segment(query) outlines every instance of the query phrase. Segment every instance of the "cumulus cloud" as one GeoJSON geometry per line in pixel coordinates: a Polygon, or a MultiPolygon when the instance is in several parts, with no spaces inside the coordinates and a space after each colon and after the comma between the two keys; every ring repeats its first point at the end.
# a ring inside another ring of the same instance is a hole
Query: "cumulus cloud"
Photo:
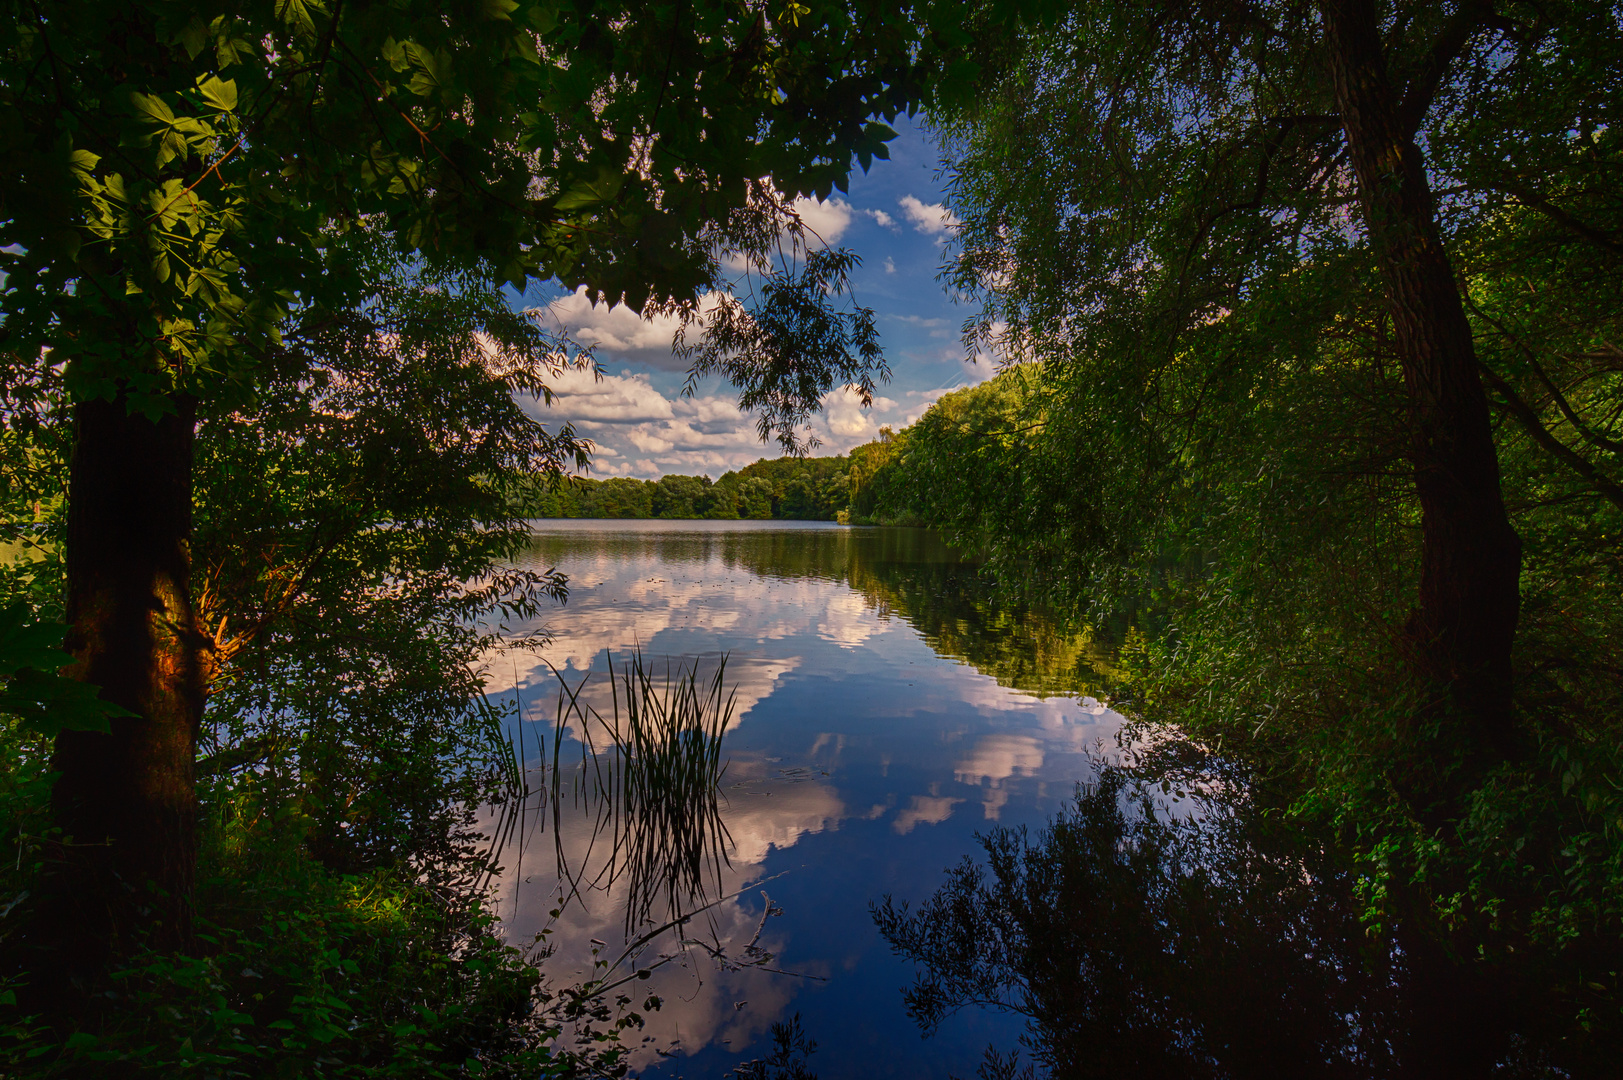
{"type": "Polygon", "coordinates": [[[684,370],[686,363],[673,356],[671,346],[680,321],[673,317],[660,317],[650,320],[623,304],[594,304],[584,286],[574,293],[554,300],[543,311],[544,320],[583,345],[594,347],[601,357],[604,352],[620,359],[634,361],[665,370],[684,370]]]}
{"type": "MultiPolygon", "coordinates": [[[[740,411],[730,394],[697,395],[690,398],[660,392],[648,374],[625,372],[596,377],[589,371],[570,370],[554,381],[555,401],[550,408],[526,399],[525,405],[538,418],[554,427],[569,422],[597,445],[591,472],[596,475],[653,478],[669,473],[718,475],[779,452],[776,443],[761,443],[753,416],[740,411]]],[[[839,454],[876,437],[881,424],[901,425],[905,407],[891,398],[876,395],[871,409],[864,409],[854,390],[844,386],[823,396],[822,411],[813,418],[807,431],[821,442],[817,454],[839,454]]]]}
{"type": "Polygon", "coordinates": [[[895,218],[884,210],[859,208],[838,197],[825,201],[800,197],[792,205],[814,236],[810,238],[814,246],[835,245],[857,217],[869,218],[883,228],[894,229],[898,227],[895,218]]]}
{"type": "MultiPolygon", "coordinates": [[[[544,323],[594,351],[600,361],[607,359],[632,362],[667,371],[685,371],[689,362],[674,355],[672,346],[681,321],[675,316],[661,315],[650,319],[622,304],[593,303],[584,286],[574,293],[555,299],[538,312],[544,323]]],[[[723,293],[709,292],[700,299],[700,310],[707,313],[723,300],[723,293]]],[[[697,327],[689,327],[690,340],[698,340],[697,327]]]]}
{"type": "Polygon", "coordinates": [[[811,233],[810,242],[820,245],[834,245],[849,227],[854,215],[853,207],[843,199],[835,198],[827,202],[801,196],[794,201],[793,207],[811,233]]]}
{"type": "Polygon", "coordinates": [[[551,383],[556,396],[555,403],[543,418],[549,420],[574,422],[587,430],[590,423],[635,423],[667,419],[673,416],[672,403],[651,385],[647,375],[626,372],[619,376],[608,375],[598,378],[588,370],[568,369],[551,383]]]}
{"type": "Polygon", "coordinates": [[[904,215],[917,231],[935,238],[938,244],[943,243],[947,237],[961,226],[960,220],[941,203],[927,204],[912,195],[907,195],[898,200],[904,215]]]}
{"type": "Polygon", "coordinates": [[[825,395],[821,401],[823,409],[821,418],[829,436],[843,443],[853,440],[867,441],[877,435],[879,425],[874,418],[875,414],[887,414],[898,406],[891,398],[880,396],[873,397],[872,407],[864,409],[859,396],[850,386],[839,388],[825,395]]]}
{"type": "Polygon", "coordinates": [[[885,273],[890,274],[894,274],[896,271],[896,267],[893,258],[889,257],[885,257],[883,264],[885,273]]]}

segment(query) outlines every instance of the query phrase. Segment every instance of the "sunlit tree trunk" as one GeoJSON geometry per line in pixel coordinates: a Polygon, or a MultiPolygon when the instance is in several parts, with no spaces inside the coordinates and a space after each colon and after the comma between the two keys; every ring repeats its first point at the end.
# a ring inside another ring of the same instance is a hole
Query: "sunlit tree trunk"
{"type": "Polygon", "coordinates": [[[1513,744],[1511,650],[1519,613],[1520,540],[1510,525],[1501,493],[1498,461],[1472,337],[1455,277],[1441,240],[1422,156],[1388,77],[1372,0],[1320,0],[1328,61],[1370,240],[1386,284],[1388,308],[1402,360],[1410,412],[1411,455],[1423,520],[1423,551],[1419,603],[1407,629],[1428,673],[1447,685],[1458,708],[1475,723],[1485,745],[1503,751],[1513,744]]]}
{"type": "Polygon", "coordinates": [[[194,759],[204,691],[204,653],[190,592],[194,402],[172,397],[173,411],[154,420],[130,414],[122,395],[114,401],[85,401],[75,409],[76,439],[71,466],[67,545],[69,649],[74,658],[71,673],[102,688],[103,696],[137,715],[111,720],[112,733],[65,732],[56,740],[53,808],[63,836],[50,852],[42,911],[47,943],[61,959],[57,977],[91,975],[140,931],[155,945],[174,946],[186,942],[196,858],[194,759]]]}

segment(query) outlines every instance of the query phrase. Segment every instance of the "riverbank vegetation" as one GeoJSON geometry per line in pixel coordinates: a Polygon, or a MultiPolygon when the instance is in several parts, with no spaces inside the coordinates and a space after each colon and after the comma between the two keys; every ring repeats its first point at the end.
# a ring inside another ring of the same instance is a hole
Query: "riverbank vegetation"
{"type": "Polygon", "coordinates": [[[531,419],[517,399],[552,400],[547,383],[580,354],[510,307],[499,286],[549,281],[697,327],[701,295],[728,285],[720,258],[743,259],[783,303],[760,363],[810,343],[849,373],[878,368],[866,343],[852,355],[823,331],[831,321],[871,328],[872,314],[843,300],[847,253],[809,253],[794,199],[830,193],[895,135],[883,121],[918,104],[941,50],[907,6],[812,1],[769,29],[757,10],[709,3],[675,9],[510,1],[479,7],[118,2],[73,11],[10,5],[0,38],[6,168],[0,170],[0,447],[5,555],[0,588],[0,805],[17,849],[0,873],[0,1071],[8,1075],[534,1076],[622,1070],[614,1036],[646,1003],[604,993],[597,971],[550,989],[529,952],[505,945],[482,900],[494,860],[478,816],[513,795],[512,757],[485,689],[482,658],[525,642],[499,629],[566,596],[561,576],[505,569],[525,530],[517,498],[586,465],[583,442],[531,419]]]}
{"type": "MultiPolygon", "coordinates": [[[[1399,1022],[1447,1049],[1446,1063],[1415,1045],[1388,1064],[1421,1075],[1486,1075],[1496,1064],[1537,1075],[1604,1075],[1623,1039],[1623,686],[1615,644],[1622,629],[1617,385],[1623,327],[1623,195],[1614,6],[1392,5],[1377,27],[1374,6],[1324,3],[1261,21],[1220,4],[1155,18],[1084,4],[1044,29],[986,45],[984,94],[939,118],[962,229],[950,280],[985,303],[970,332],[1015,363],[987,384],[946,396],[912,428],[850,453],[854,518],[936,523],[1011,589],[1035,594],[1084,621],[1132,616],[1113,698],[1149,740],[1177,737],[1235,763],[1272,818],[1336,846],[1342,870],[1301,869],[1329,887],[1343,874],[1371,949],[1397,948],[1441,1006],[1399,1022]],[[1379,130],[1394,156],[1379,166],[1365,140],[1379,130]]],[[[1040,919],[1059,863],[1118,858],[1078,847],[1114,811],[1088,798],[1029,851],[1000,838],[990,847],[995,883],[956,877],[941,900],[1040,919]]],[[[937,966],[916,1000],[927,1019],[970,960],[896,918],[884,924],[900,946],[937,966]]],[[[1202,881],[1221,882],[1225,863],[1193,865],[1147,815],[1124,850],[1202,881]]],[[[1050,942],[1015,962],[1040,1011],[1062,992],[1050,942]]],[[[1062,1075],[1114,1075],[1072,1059],[1062,1075]]],[[[1230,1075],[1187,1061],[1171,1075],[1230,1075]]],[[[1084,993],[1094,959],[1083,958],[1072,986],[1084,993]]],[[[1217,919],[1240,910],[1213,896],[1217,919]]]]}

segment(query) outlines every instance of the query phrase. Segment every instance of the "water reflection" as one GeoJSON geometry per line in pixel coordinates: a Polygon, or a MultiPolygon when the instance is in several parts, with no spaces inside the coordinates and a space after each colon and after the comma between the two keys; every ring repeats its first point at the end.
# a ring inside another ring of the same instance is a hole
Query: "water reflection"
{"type": "MultiPolygon", "coordinates": [[[[987,1041],[1011,1039],[1019,1028],[1001,1017],[973,1017],[930,1040],[920,1040],[897,992],[908,970],[888,953],[865,910],[869,899],[887,892],[922,892],[969,847],[986,822],[1037,823],[1059,808],[1119,719],[1084,695],[1100,683],[1106,654],[1083,636],[1062,634],[1036,612],[996,607],[975,572],[928,532],[759,523],[559,522],[539,531],[527,561],[571,576],[571,602],[545,619],[556,640],[541,658],[492,660],[496,689],[517,693],[533,719],[524,745],[535,747],[553,712],[555,667],[572,681],[638,646],[651,661],[714,663],[724,652],[737,699],[726,742],[721,810],[729,840],[717,890],[729,900],[706,909],[687,934],[707,946],[680,953],[650,981],[667,1003],[649,1022],[649,1047],[634,1064],[682,1075],[716,1075],[741,1057],[763,1055],[767,1029],[796,1013],[821,1045],[814,1066],[819,1076],[939,1076],[966,1071],[987,1041]],[[738,959],[759,932],[758,944],[788,976],[715,962],[713,951],[738,959]]],[[[522,938],[555,921],[559,975],[591,968],[593,941],[620,941],[627,898],[612,888],[556,911],[555,846],[577,864],[592,857],[591,821],[567,816],[534,825],[502,881],[503,914],[513,935],[522,938]]],[[[587,693],[603,694],[607,684],[594,675],[587,693]]]]}
{"type": "MultiPolygon", "coordinates": [[[[1028,1067],[1057,1078],[1145,1076],[1170,1078],[1367,1077],[1392,1074],[1393,1053],[1412,1026],[1402,1007],[1400,958],[1364,933],[1349,871],[1326,845],[1306,842],[1254,808],[1217,761],[1184,762],[1185,799],[1171,801],[1121,768],[1101,767],[1098,780],[1041,831],[994,829],[984,839],[984,865],[965,859],[937,892],[913,910],[888,898],[874,910],[884,937],[922,969],[907,996],[910,1010],[926,1029],[936,1028],[963,1007],[997,1004],[1028,1019],[1028,1067]]],[[[998,1076],[1027,1075],[1010,1057],[989,1059],[982,1073],[998,1076]]]]}
{"type": "Polygon", "coordinates": [[[910,1013],[928,1033],[970,1009],[997,1008],[1025,1018],[1025,1037],[988,1051],[978,1073],[986,1080],[1152,1077],[1170,1080],[1263,1080],[1276,1077],[1373,1078],[1561,1077],[1615,1074],[1615,1064],[1555,1063],[1567,1049],[1564,1037],[1541,1029],[1541,1002],[1517,998],[1517,980],[1470,955],[1450,956],[1440,944],[1400,920],[1377,935],[1365,924],[1354,871],[1341,847],[1260,802],[1254,778],[1196,746],[1166,733],[1127,765],[1101,762],[1072,803],[1039,830],[995,828],[980,839],[980,862],[966,857],[920,905],[888,897],[874,907],[875,922],[890,945],[919,968],[906,997],[910,1013]]]}

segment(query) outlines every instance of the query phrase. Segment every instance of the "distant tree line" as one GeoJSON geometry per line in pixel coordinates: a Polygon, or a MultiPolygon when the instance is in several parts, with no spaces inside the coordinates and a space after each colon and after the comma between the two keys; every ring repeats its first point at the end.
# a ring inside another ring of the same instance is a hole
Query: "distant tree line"
{"type": "Polygon", "coordinates": [[[522,495],[528,516],[540,518],[612,518],[836,520],[850,500],[846,457],[800,458],[788,456],[774,460],[763,459],[736,471],[730,471],[714,482],[707,476],[670,475],[651,481],[620,477],[606,479],[572,478],[556,485],[538,483],[522,495]]]}

